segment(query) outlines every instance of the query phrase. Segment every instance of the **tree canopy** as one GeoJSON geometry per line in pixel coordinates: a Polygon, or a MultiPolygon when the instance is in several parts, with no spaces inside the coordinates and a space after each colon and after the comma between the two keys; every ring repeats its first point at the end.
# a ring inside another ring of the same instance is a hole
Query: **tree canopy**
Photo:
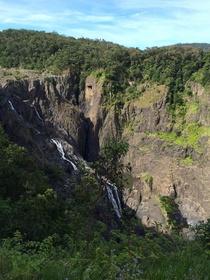
{"type": "Polygon", "coordinates": [[[104,96],[107,96],[107,101],[110,97],[114,100],[122,99],[126,91],[131,93],[134,98],[139,95],[134,93],[137,89],[138,83],[153,82],[166,85],[169,90],[168,101],[172,108],[179,98],[180,94],[184,91],[185,84],[190,78],[198,81],[204,85],[210,83],[209,56],[210,51],[204,51],[196,45],[180,45],[174,46],[149,48],[143,51],[137,48],[129,48],[103,40],[93,40],[86,38],[77,39],[61,35],[54,32],[50,33],[27,30],[19,30],[9,29],[0,32],[0,66],[6,68],[19,68],[32,69],[40,71],[47,71],[53,73],[60,73],[69,68],[77,77],[78,83],[77,87],[79,91],[84,89],[84,81],[87,76],[94,72],[98,78],[103,77],[104,96]]]}

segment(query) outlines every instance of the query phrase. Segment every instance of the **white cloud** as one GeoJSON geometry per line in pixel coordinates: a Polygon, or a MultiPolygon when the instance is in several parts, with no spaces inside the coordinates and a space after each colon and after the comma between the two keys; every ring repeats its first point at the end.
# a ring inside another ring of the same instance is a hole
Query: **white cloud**
{"type": "Polygon", "coordinates": [[[149,0],[145,1],[141,0],[138,1],[134,0],[114,0],[115,4],[118,8],[126,10],[131,9],[141,9],[160,8],[162,9],[167,8],[178,8],[193,9],[198,11],[202,11],[210,8],[210,4],[209,0],[201,0],[197,1],[189,0],[172,0],[174,1],[168,0],[149,0]]]}
{"type": "Polygon", "coordinates": [[[76,37],[83,37],[97,39],[103,39],[115,42],[123,45],[143,48],[148,47],[166,45],[182,42],[205,42],[210,43],[210,20],[209,16],[210,10],[210,0],[204,0],[195,1],[191,0],[149,0],[145,1],[141,0],[109,0],[101,2],[96,2],[92,0],[81,0],[75,1],[55,0],[49,1],[39,0],[31,2],[24,0],[16,2],[0,0],[0,12],[1,18],[0,29],[13,28],[25,28],[49,31],[55,30],[59,33],[76,37]]]}
{"type": "Polygon", "coordinates": [[[37,14],[33,14],[26,17],[25,20],[33,21],[37,21],[50,22],[54,22],[55,20],[56,19],[52,16],[44,14],[38,13],[37,14]]]}

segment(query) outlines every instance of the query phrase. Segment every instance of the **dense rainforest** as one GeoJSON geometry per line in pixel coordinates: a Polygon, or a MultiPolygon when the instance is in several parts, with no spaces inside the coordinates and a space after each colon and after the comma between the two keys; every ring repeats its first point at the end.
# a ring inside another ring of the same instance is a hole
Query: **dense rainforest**
{"type": "Polygon", "coordinates": [[[111,94],[114,99],[123,99],[122,94],[124,95],[127,89],[129,93],[129,98],[135,98],[142,92],[138,90],[138,82],[151,81],[161,83],[169,87],[169,95],[168,99],[170,106],[174,107],[178,103],[182,103],[182,98],[180,93],[184,91],[185,84],[190,78],[199,82],[203,85],[208,84],[209,78],[210,51],[206,51],[206,45],[202,44],[171,46],[159,48],[157,47],[147,49],[142,51],[137,48],[128,48],[109,42],[102,40],[93,40],[85,38],[77,39],[60,35],[56,33],[51,33],[23,30],[15,30],[11,29],[0,32],[0,67],[11,68],[33,69],[40,72],[45,71],[53,73],[62,73],[62,71],[69,69],[74,72],[78,79],[75,91],[80,91],[84,89],[84,80],[87,75],[95,71],[98,77],[103,76],[104,80],[104,89],[107,94],[111,94]]]}
{"type": "MultiPolygon", "coordinates": [[[[199,76],[195,75],[194,79],[198,79],[202,84],[206,84],[209,80],[208,71],[210,56],[209,51],[204,51],[195,44],[196,48],[190,45],[172,46],[159,48],[155,47],[142,51],[136,48],[128,48],[109,42],[102,40],[92,40],[84,38],[78,39],[71,37],[67,37],[54,33],[50,33],[22,30],[11,30],[2,31],[0,34],[0,63],[1,67],[10,68],[19,68],[51,71],[53,73],[59,73],[69,68],[77,74],[80,73],[80,79],[78,82],[81,91],[85,76],[94,71],[98,71],[97,75],[104,75],[111,90],[114,94],[124,90],[128,86],[127,80],[137,82],[143,80],[150,80],[169,86],[172,95],[176,92],[183,91],[185,82],[196,72],[200,70],[199,76]]],[[[132,87],[131,91],[135,91],[132,87]]],[[[205,50],[205,43],[203,47],[205,50]]]]}
{"type": "MultiPolygon", "coordinates": [[[[109,139],[101,149],[97,158],[93,163],[88,163],[89,169],[81,162],[74,175],[65,173],[59,165],[46,163],[42,164],[32,157],[25,148],[11,141],[4,131],[4,126],[0,125],[0,279],[150,279],[210,279],[210,267],[209,263],[210,251],[210,220],[200,223],[191,229],[193,238],[188,239],[183,235],[179,226],[172,226],[169,232],[161,232],[161,226],[155,223],[153,228],[146,228],[129,208],[124,205],[121,218],[117,217],[107,199],[101,178],[105,176],[113,183],[118,185],[121,193],[125,187],[123,173],[125,166],[122,160],[128,150],[128,143],[120,139],[109,139]],[[67,192],[58,191],[58,186],[69,184],[73,188],[67,192]]],[[[78,103],[79,94],[84,90],[86,77],[91,74],[102,83],[104,99],[104,104],[120,109],[125,102],[138,99],[144,92],[149,83],[167,86],[167,111],[173,117],[182,117],[186,110],[187,96],[193,95],[186,83],[190,81],[197,82],[207,88],[210,83],[210,52],[205,45],[181,45],[147,49],[143,51],[136,48],[128,48],[103,40],[77,39],[53,33],[10,29],[0,32],[0,62],[2,77],[13,76],[17,81],[21,79],[30,79],[30,73],[45,74],[46,81],[53,75],[58,75],[70,71],[74,77],[74,94],[78,103]]],[[[162,198],[162,202],[173,220],[173,205],[162,198]]]]}

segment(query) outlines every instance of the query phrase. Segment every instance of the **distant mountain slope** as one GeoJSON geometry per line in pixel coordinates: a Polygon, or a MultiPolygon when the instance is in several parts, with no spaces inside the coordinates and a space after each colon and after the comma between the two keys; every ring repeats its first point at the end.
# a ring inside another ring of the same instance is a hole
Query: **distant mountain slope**
{"type": "Polygon", "coordinates": [[[200,48],[204,51],[209,51],[210,49],[210,44],[206,43],[185,43],[183,44],[176,44],[176,46],[182,46],[180,47],[185,46],[183,47],[187,46],[191,47],[200,48]]]}

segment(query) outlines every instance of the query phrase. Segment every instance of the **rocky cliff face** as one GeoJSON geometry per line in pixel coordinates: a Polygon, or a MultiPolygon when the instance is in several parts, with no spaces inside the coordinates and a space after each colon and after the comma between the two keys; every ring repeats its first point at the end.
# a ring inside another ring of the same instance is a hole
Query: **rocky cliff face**
{"type": "MultiPolygon", "coordinates": [[[[192,90],[192,95],[188,100],[182,135],[173,137],[176,130],[179,124],[179,119],[173,119],[166,109],[166,99],[164,93],[158,97],[151,105],[144,106],[143,99],[132,105],[132,116],[127,111],[131,106],[125,108],[124,113],[127,119],[131,121],[128,128],[124,131],[123,136],[128,139],[130,147],[129,152],[125,160],[130,161],[132,166],[132,174],[135,179],[135,182],[132,188],[125,191],[125,201],[127,205],[136,211],[136,215],[143,220],[146,225],[153,226],[156,222],[161,224],[166,225],[168,221],[168,217],[161,206],[160,199],[161,196],[172,198],[179,208],[180,212],[179,222],[186,221],[194,226],[198,221],[208,219],[210,214],[209,210],[210,192],[208,185],[210,179],[209,170],[209,116],[207,109],[209,105],[209,94],[202,86],[192,83],[190,86],[192,90]],[[185,131],[188,126],[190,131],[185,131]]],[[[145,93],[145,99],[147,94],[149,100],[149,93],[145,93]]]]}
{"type": "Polygon", "coordinates": [[[97,156],[100,148],[103,144],[106,139],[111,137],[115,137],[120,134],[120,126],[118,116],[114,108],[109,108],[106,106],[104,106],[104,98],[102,92],[102,85],[100,82],[96,82],[96,80],[92,75],[86,78],[85,90],[80,96],[79,103],[79,107],[83,113],[88,123],[88,131],[86,147],[87,148],[86,157],[87,160],[94,160],[97,156]]]}
{"type": "MultiPolygon", "coordinates": [[[[70,159],[76,164],[80,160],[85,159],[90,161],[95,159],[101,146],[108,137],[122,137],[129,142],[129,151],[124,162],[130,162],[132,167],[131,174],[134,180],[133,185],[126,189],[124,195],[124,202],[135,211],[137,216],[147,225],[162,224],[165,228],[169,222],[169,218],[161,202],[161,197],[167,197],[173,200],[179,210],[179,222],[186,221],[190,224],[194,224],[201,220],[210,218],[209,204],[210,198],[210,190],[208,185],[210,181],[210,175],[208,171],[210,167],[209,157],[210,153],[209,138],[210,134],[209,93],[201,86],[193,83],[189,84],[193,95],[188,98],[184,119],[185,123],[181,122],[179,116],[173,117],[166,109],[167,88],[159,85],[145,85],[146,90],[138,100],[126,102],[122,108],[118,108],[105,106],[101,83],[91,76],[86,79],[85,90],[79,94],[75,92],[74,85],[77,78],[69,73],[62,76],[43,77],[38,79],[13,80],[5,82],[0,89],[0,120],[11,139],[21,145],[25,146],[36,159],[39,165],[46,161],[56,162],[60,160],[56,148],[51,139],[56,139],[61,142],[70,159]],[[182,125],[184,132],[179,132],[182,125]]],[[[71,174],[73,167],[68,167],[71,174]]]]}
{"type": "Polygon", "coordinates": [[[70,73],[61,77],[54,77],[37,80],[29,80],[9,81],[5,86],[1,88],[1,120],[5,128],[12,140],[19,142],[26,145],[31,141],[32,143],[36,137],[40,138],[43,133],[49,137],[55,137],[59,134],[66,138],[71,145],[74,145],[74,149],[82,156],[85,154],[86,138],[86,124],[84,115],[75,104],[76,104],[76,96],[72,92],[70,81],[70,73]]]}

